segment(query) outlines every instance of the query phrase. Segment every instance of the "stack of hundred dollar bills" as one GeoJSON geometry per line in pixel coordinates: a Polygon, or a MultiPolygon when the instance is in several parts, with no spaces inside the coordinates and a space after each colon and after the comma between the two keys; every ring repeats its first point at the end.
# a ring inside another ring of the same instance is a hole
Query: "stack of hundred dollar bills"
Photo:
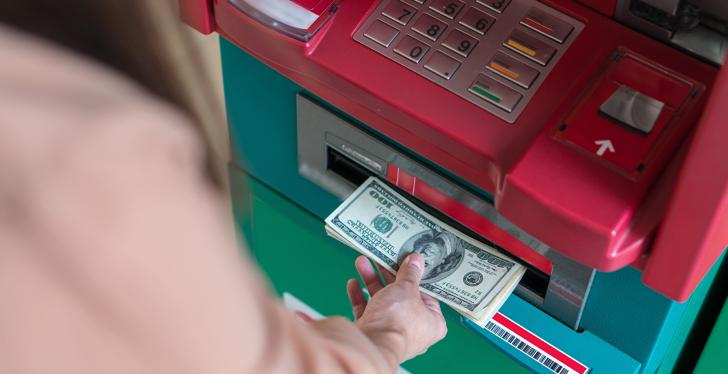
{"type": "Polygon", "coordinates": [[[383,182],[371,176],[327,218],[325,227],[327,234],[361,253],[392,273],[396,273],[400,264],[409,253],[418,252],[424,256],[425,266],[420,289],[450,306],[483,328],[513,291],[525,272],[525,268],[486,244],[477,241],[436,219],[413,204],[383,182]]]}

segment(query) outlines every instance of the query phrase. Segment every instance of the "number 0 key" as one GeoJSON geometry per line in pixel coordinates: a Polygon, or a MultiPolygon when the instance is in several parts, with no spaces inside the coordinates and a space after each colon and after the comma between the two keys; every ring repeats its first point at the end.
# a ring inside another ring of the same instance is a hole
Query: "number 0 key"
{"type": "Polygon", "coordinates": [[[408,59],[416,64],[420,62],[429,49],[430,48],[426,45],[409,36],[405,36],[397,45],[394,49],[394,52],[408,59]]]}

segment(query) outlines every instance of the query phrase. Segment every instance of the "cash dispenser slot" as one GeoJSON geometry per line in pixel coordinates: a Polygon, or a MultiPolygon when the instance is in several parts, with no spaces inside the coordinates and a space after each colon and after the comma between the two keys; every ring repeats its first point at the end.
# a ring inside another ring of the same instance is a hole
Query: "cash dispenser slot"
{"type": "Polygon", "coordinates": [[[336,174],[349,181],[354,185],[358,186],[365,182],[369,177],[376,174],[330,146],[326,146],[327,162],[327,169],[336,174]]]}
{"type": "MultiPolygon", "coordinates": [[[[403,192],[403,196],[425,211],[476,240],[483,242],[497,249],[525,266],[527,270],[516,290],[517,294],[534,305],[542,306],[549,287],[551,265],[548,259],[510,233],[518,229],[511,225],[508,230],[499,228],[485,217],[478,217],[492,229],[501,231],[500,239],[508,235],[508,243],[519,246],[520,250],[514,252],[512,246],[502,245],[472,229],[445,212],[424,197],[406,188],[393,177],[392,170],[398,170],[400,176],[404,176],[407,170],[422,176],[426,175],[430,176],[431,182],[437,180],[439,187],[460,198],[461,202],[482,211],[487,210],[487,215],[493,216],[497,214],[491,201],[468,188],[455,182],[429,167],[409,157],[402,151],[388,144],[337,116],[335,118],[346,125],[334,124],[317,116],[308,117],[313,113],[307,112],[299,113],[299,173],[343,199],[370,176],[377,176],[391,186],[403,192]],[[301,128],[301,122],[315,127],[301,128]],[[531,253],[524,255],[526,251],[531,253]]],[[[315,112],[333,114],[319,105],[299,96],[299,101],[305,100],[306,106],[315,105],[315,112]]],[[[451,199],[451,203],[459,204],[444,194],[438,197],[440,201],[451,199]]],[[[419,180],[419,187],[424,188],[425,180],[419,180]]]]}

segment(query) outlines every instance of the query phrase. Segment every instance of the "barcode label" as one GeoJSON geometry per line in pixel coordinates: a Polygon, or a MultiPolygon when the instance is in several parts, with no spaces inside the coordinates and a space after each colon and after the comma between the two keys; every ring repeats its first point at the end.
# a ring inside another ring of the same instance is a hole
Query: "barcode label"
{"type": "Polygon", "coordinates": [[[546,342],[537,337],[527,330],[501,314],[502,313],[498,313],[486,324],[485,329],[489,331],[499,338],[528,356],[555,374],[582,374],[588,372],[588,368],[546,342]],[[565,359],[566,363],[553,356],[555,355],[565,359]],[[521,334],[519,334],[513,330],[520,330],[521,334]]]}

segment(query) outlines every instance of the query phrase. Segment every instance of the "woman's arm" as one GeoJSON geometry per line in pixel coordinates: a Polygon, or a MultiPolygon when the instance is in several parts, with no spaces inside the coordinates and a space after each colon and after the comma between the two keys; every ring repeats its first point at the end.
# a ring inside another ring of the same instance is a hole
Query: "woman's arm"
{"type": "Polygon", "coordinates": [[[407,328],[387,326],[385,312],[369,312],[356,324],[339,317],[309,324],[299,320],[270,295],[267,285],[239,250],[225,204],[202,175],[203,151],[197,136],[182,116],[128,83],[91,64],[0,30],[0,50],[11,51],[9,59],[0,59],[0,315],[0,372],[113,373],[224,373],[263,372],[279,373],[392,372],[401,361],[418,353],[407,351],[407,328]],[[378,321],[362,327],[362,320],[378,321]]]}

